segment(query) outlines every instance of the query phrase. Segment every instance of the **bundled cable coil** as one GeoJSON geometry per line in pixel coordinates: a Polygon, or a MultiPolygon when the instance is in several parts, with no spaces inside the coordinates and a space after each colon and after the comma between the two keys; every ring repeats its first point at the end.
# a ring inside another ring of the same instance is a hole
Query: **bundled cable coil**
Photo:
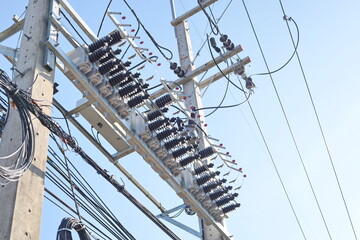
{"type": "Polygon", "coordinates": [[[72,240],[71,229],[75,229],[77,232],[79,236],[80,240],[90,240],[91,238],[87,231],[86,231],[85,227],[78,219],[72,218],[63,218],[63,219],[60,224],[58,229],[57,234],[56,240],[72,240]]]}

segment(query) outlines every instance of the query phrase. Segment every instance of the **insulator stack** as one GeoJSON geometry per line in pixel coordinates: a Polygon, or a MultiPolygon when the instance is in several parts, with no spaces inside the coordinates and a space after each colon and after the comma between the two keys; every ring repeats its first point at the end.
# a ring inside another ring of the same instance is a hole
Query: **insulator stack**
{"type": "Polygon", "coordinates": [[[148,95],[139,95],[141,96],[137,96],[133,98],[132,98],[128,101],[128,105],[131,109],[132,108],[142,104],[146,98],[147,99],[150,96],[148,95]]]}
{"type": "Polygon", "coordinates": [[[110,52],[110,48],[108,47],[103,47],[99,49],[98,49],[90,54],[89,55],[89,60],[92,64],[93,63],[99,60],[103,57],[110,52]]]}
{"type": "Polygon", "coordinates": [[[108,53],[105,55],[100,59],[99,60],[99,65],[104,64],[109,61],[116,58],[114,56],[112,53],[108,53]]]}
{"type": "Polygon", "coordinates": [[[217,190],[212,193],[209,194],[209,196],[211,200],[215,200],[219,198],[228,192],[229,190],[225,188],[226,189],[221,189],[217,190]]]}
{"type": "Polygon", "coordinates": [[[207,147],[207,148],[200,150],[198,153],[201,159],[208,157],[215,153],[214,150],[214,148],[212,147],[207,147]]]}
{"type": "Polygon", "coordinates": [[[228,214],[227,213],[232,211],[239,207],[240,207],[240,203],[236,203],[238,204],[231,204],[223,208],[222,211],[224,214],[228,214]]]}
{"type": "Polygon", "coordinates": [[[203,190],[206,194],[207,193],[221,185],[223,183],[220,181],[210,181],[207,185],[203,186],[203,190]]]}
{"type": "Polygon", "coordinates": [[[210,174],[205,174],[197,178],[196,177],[196,182],[198,186],[203,185],[207,182],[212,178],[216,176],[216,173],[212,173],[210,174]]]}
{"type": "Polygon", "coordinates": [[[167,112],[168,109],[163,109],[161,110],[157,110],[147,113],[147,119],[150,121],[154,120],[162,116],[163,115],[162,112],[167,112]]]}
{"type": "Polygon", "coordinates": [[[120,89],[119,89],[118,93],[121,97],[125,97],[138,90],[139,86],[139,84],[137,83],[133,85],[128,85],[120,89]]]}
{"type": "Polygon", "coordinates": [[[110,45],[108,46],[111,46],[121,41],[122,39],[122,38],[119,31],[115,31],[115,32],[109,35],[110,39],[111,39],[108,44],[110,45]]]}
{"type": "Polygon", "coordinates": [[[208,170],[208,169],[213,167],[214,165],[213,163],[209,163],[211,164],[201,166],[197,168],[194,169],[194,174],[197,175],[198,175],[208,170]]]}
{"type": "Polygon", "coordinates": [[[120,64],[122,63],[120,63],[116,65],[116,68],[115,68],[109,72],[109,76],[113,76],[118,73],[126,69],[120,64]]]}
{"type": "Polygon", "coordinates": [[[128,78],[118,84],[119,89],[120,88],[124,87],[129,84],[132,83],[134,83],[134,80],[132,78],[128,77],[128,78]]]}
{"type": "Polygon", "coordinates": [[[179,145],[180,143],[184,142],[185,138],[183,137],[178,138],[172,139],[164,144],[164,145],[167,150],[169,150],[179,145]]]}
{"type": "Polygon", "coordinates": [[[194,147],[190,146],[186,146],[188,147],[183,147],[176,150],[172,152],[172,156],[175,158],[178,158],[190,151],[192,151],[190,150],[194,147]]]}
{"type": "Polygon", "coordinates": [[[235,199],[235,197],[233,196],[225,196],[227,197],[222,197],[222,198],[216,201],[215,200],[215,204],[219,207],[223,206],[231,201],[235,199]]]}
{"type": "Polygon", "coordinates": [[[170,94],[165,94],[167,95],[162,96],[155,100],[155,103],[157,107],[162,108],[166,106],[168,104],[172,102],[172,98],[171,98],[170,94]]]}
{"type": "Polygon", "coordinates": [[[190,156],[179,161],[179,164],[183,167],[184,167],[189,164],[196,160],[198,157],[197,155],[193,155],[195,156],[190,156]]]}
{"type": "Polygon", "coordinates": [[[232,51],[234,48],[235,47],[231,40],[229,39],[227,35],[221,35],[220,40],[223,44],[223,45],[228,51],[232,51]]]}
{"type": "Polygon", "coordinates": [[[94,42],[88,46],[89,52],[91,53],[105,46],[107,45],[105,44],[111,40],[110,37],[106,36],[94,42]]]}
{"type": "Polygon", "coordinates": [[[161,132],[160,132],[156,135],[159,141],[160,141],[167,138],[172,135],[172,134],[176,132],[176,129],[174,128],[170,129],[166,129],[161,132]]]}
{"type": "Polygon", "coordinates": [[[169,119],[167,118],[163,119],[159,119],[152,122],[148,124],[148,128],[150,131],[154,131],[169,124],[169,119]]]}
{"type": "Polygon", "coordinates": [[[127,74],[125,73],[120,73],[114,76],[109,79],[109,84],[114,87],[115,86],[126,80],[127,76],[127,74]]]}
{"type": "Polygon", "coordinates": [[[107,62],[107,63],[100,66],[98,70],[99,70],[100,74],[104,75],[109,72],[116,66],[117,62],[116,60],[114,60],[107,62]]]}

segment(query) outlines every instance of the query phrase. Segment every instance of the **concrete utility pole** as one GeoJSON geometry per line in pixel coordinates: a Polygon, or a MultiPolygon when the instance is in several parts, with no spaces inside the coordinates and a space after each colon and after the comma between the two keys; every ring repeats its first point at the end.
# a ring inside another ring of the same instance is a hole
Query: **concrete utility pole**
{"type": "MultiPolygon", "coordinates": [[[[196,68],[193,64],[193,54],[187,18],[201,10],[199,6],[193,10],[189,11],[188,13],[176,18],[176,12],[174,2],[174,0],[170,0],[172,10],[173,20],[172,24],[174,25],[177,42],[181,68],[186,71],[186,75],[189,75],[196,68]]],[[[197,83],[197,78],[195,77],[183,85],[183,91],[186,98],[185,102],[187,110],[192,111],[192,107],[198,109],[202,108],[202,98],[200,94],[200,89],[197,83]]],[[[200,220],[200,224],[203,231],[203,240],[219,240],[223,239],[220,233],[216,228],[211,225],[209,226],[205,225],[203,221],[200,220]]],[[[204,138],[204,133],[201,131],[197,131],[200,138],[200,145],[204,148],[208,147],[208,145],[204,138]]],[[[202,109],[196,114],[200,114],[200,118],[197,118],[197,125],[202,126],[201,122],[205,121],[204,116],[202,109]]],[[[191,173],[183,171],[183,178],[187,178],[192,179],[191,173]]],[[[208,4],[215,2],[214,0],[210,0],[205,2],[208,4]]],[[[203,129],[205,132],[206,130],[204,127],[203,129]]]]}
{"type": "MultiPolygon", "coordinates": [[[[44,183],[48,144],[49,131],[35,118],[33,122],[35,134],[35,151],[33,164],[28,172],[18,182],[11,182],[0,187],[0,239],[7,240],[40,239],[40,227],[43,201],[44,183]]],[[[50,10],[58,14],[59,10],[58,5],[52,0],[29,0],[21,41],[19,57],[16,64],[16,69],[21,73],[16,73],[14,80],[21,89],[30,89],[31,97],[35,99],[52,102],[54,73],[53,69],[55,58],[53,54],[49,52],[44,43],[47,40],[48,36],[56,38],[56,33],[48,22],[50,10]]],[[[15,109],[11,109],[8,121],[5,127],[0,148],[0,155],[5,156],[15,151],[21,143],[20,121],[19,116],[15,109]]],[[[48,108],[43,109],[48,115],[51,111],[48,108]]]]}

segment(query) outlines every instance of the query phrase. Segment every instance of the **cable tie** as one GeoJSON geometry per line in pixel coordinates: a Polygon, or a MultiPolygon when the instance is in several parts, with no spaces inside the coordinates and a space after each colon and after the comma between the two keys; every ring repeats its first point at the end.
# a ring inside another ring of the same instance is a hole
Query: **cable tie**
{"type": "Polygon", "coordinates": [[[66,231],[67,231],[71,232],[71,229],[65,228],[61,228],[60,230],[59,228],[57,232],[66,231]]]}
{"type": "Polygon", "coordinates": [[[85,226],[84,225],[80,225],[81,227],[77,229],[78,228],[74,228],[77,232],[81,231],[85,229],[85,226]]]}

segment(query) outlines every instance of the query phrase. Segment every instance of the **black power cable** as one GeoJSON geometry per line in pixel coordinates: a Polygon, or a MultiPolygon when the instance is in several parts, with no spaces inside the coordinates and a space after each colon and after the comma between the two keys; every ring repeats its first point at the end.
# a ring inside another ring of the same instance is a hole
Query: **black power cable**
{"type": "MultiPolygon", "coordinates": [[[[118,223],[109,218],[107,213],[102,211],[102,208],[90,201],[84,196],[82,192],[78,191],[80,195],[78,195],[76,199],[77,203],[81,206],[84,211],[101,225],[110,233],[117,239],[135,239],[133,238],[128,238],[125,234],[127,233],[122,232],[118,225],[118,223]],[[84,199],[80,198],[81,195],[84,199]]],[[[50,168],[46,173],[46,177],[72,200],[74,199],[68,186],[66,189],[66,183],[59,178],[50,168]]],[[[49,160],[49,165],[67,181],[65,173],[63,172],[50,161],[49,160]]],[[[75,184],[77,190],[79,189],[75,184]]]]}
{"type": "Polygon", "coordinates": [[[202,110],[213,109],[217,109],[215,110],[222,108],[231,108],[239,106],[247,102],[250,97],[251,93],[247,93],[249,94],[247,95],[245,100],[242,102],[236,104],[224,106],[207,107],[202,108],[194,109],[194,111],[202,110]]]}
{"type": "Polygon", "coordinates": [[[71,27],[76,33],[85,44],[88,45],[84,38],[82,36],[72,23],[70,19],[65,15],[67,14],[64,14],[64,12],[60,10],[60,12],[62,15],[64,17],[71,27]]]}
{"type": "Polygon", "coordinates": [[[173,54],[171,50],[158,44],[154,38],[146,28],[141,21],[133,9],[126,0],[123,0],[123,1],[127,6],[129,9],[133,14],[137,21],[143,29],[155,46],[159,51],[164,58],[169,61],[173,58],[173,54]],[[164,50],[171,54],[170,55],[169,57],[165,55],[166,54],[162,51],[164,50]]]}
{"type": "Polygon", "coordinates": [[[220,33],[219,30],[218,26],[215,20],[211,19],[211,18],[204,8],[201,2],[201,0],[197,0],[198,4],[203,12],[206,16],[209,22],[211,29],[211,30],[214,35],[218,35],[220,33]],[[217,31],[214,31],[214,27],[215,29],[217,31]]]}
{"type": "Polygon", "coordinates": [[[288,65],[295,55],[297,51],[299,44],[300,35],[299,28],[297,24],[293,18],[284,16],[283,20],[293,22],[296,28],[297,35],[297,39],[296,43],[294,47],[294,51],[290,57],[287,61],[287,62],[277,69],[272,71],[268,72],[259,73],[250,75],[249,77],[256,76],[262,76],[276,73],[277,72],[278,72],[284,68],[288,65]]]}
{"type": "MultiPolygon", "coordinates": [[[[45,196],[43,197],[56,206],[67,214],[72,217],[75,217],[69,212],[71,212],[76,215],[76,211],[63,201],[56,195],[48,189],[45,186],[44,190],[49,196],[43,195],[45,196]],[[54,198],[58,203],[57,203],[53,200],[54,198]],[[66,208],[70,211],[68,211],[64,208],[66,208]],[[50,195],[53,199],[50,198],[50,195]],[[62,206],[59,205],[61,204],[62,206]]],[[[105,240],[106,239],[111,240],[111,238],[103,232],[92,223],[85,218],[82,218],[82,221],[86,222],[87,226],[87,228],[100,237],[105,240]]],[[[89,233],[90,235],[92,234],[90,233],[89,233]]]]}
{"type": "Polygon", "coordinates": [[[97,36],[98,38],[101,31],[103,24],[105,18],[108,11],[113,0],[110,0],[107,6],[105,11],[104,12],[101,22],[98,29],[97,36]]]}

